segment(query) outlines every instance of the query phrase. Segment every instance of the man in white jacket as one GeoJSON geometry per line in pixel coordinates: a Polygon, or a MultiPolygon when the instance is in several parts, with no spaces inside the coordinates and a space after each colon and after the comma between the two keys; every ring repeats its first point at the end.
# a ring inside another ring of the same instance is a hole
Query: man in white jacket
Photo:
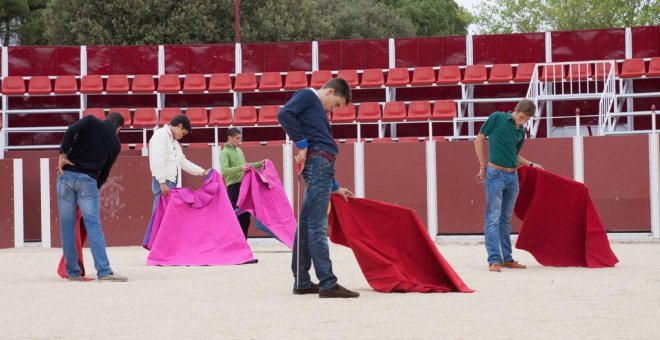
{"type": "MultiPolygon", "coordinates": [[[[178,115],[171,120],[170,125],[166,124],[161,128],[156,130],[149,142],[149,160],[152,177],[152,190],[154,194],[154,202],[152,212],[152,218],[158,203],[161,193],[165,195],[169,193],[170,189],[176,186],[178,177],[179,167],[184,171],[190,174],[198,176],[206,176],[209,171],[202,168],[188,160],[183,153],[180,145],[177,141],[185,136],[192,130],[191,123],[187,116],[183,115],[178,115]]],[[[148,241],[150,231],[148,227],[144,242],[148,241]]]]}

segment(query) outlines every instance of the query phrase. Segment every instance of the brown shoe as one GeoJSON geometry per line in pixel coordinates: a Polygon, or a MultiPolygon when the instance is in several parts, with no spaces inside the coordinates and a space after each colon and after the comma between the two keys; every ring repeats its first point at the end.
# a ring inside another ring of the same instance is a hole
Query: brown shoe
{"type": "Polygon", "coordinates": [[[318,294],[320,290],[318,284],[312,282],[310,286],[311,287],[303,288],[294,288],[293,290],[293,294],[297,295],[314,294],[318,294]]]}
{"type": "Polygon", "coordinates": [[[526,267],[526,266],[521,264],[514,260],[515,261],[511,261],[502,263],[502,267],[508,268],[519,269],[525,269],[526,267]]]}
{"type": "Polygon", "coordinates": [[[338,284],[334,287],[327,290],[322,290],[318,293],[320,298],[357,298],[360,294],[356,292],[351,291],[338,284]]]}
{"type": "Polygon", "coordinates": [[[489,265],[488,270],[494,272],[501,272],[501,265],[497,263],[493,263],[489,265]]]}
{"type": "Polygon", "coordinates": [[[82,276],[78,275],[79,276],[74,276],[66,278],[70,281],[84,281],[84,278],[82,276]]]}

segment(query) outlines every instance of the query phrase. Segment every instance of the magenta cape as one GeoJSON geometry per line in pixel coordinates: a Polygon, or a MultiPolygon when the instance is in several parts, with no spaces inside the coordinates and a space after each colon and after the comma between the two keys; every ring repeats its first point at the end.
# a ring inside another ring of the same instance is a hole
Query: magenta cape
{"type": "Polygon", "coordinates": [[[228,197],[222,178],[217,171],[212,170],[202,186],[196,191],[186,188],[172,189],[168,196],[162,195],[156,210],[148,245],[150,251],[147,261],[147,265],[218,265],[241,264],[254,260],[253,255],[245,239],[228,197]]]}

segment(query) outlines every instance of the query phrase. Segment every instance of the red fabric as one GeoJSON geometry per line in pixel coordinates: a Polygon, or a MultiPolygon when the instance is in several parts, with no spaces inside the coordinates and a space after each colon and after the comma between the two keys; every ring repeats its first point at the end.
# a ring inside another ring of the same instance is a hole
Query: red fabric
{"type": "Polygon", "coordinates": [[[596,268],[601,267],[612,267],[619,261],[611,250],[605,229],[591,200],[587,187],[581,183],[537,168],[521,167],[518,171],[520,190],[514,211],[523,222],[516,244],[516,248],[528,250],[540,264],[547,266],[576,266],[596,268]]]}
{"type": "Polygon", "coordinates": [[[373,289],[383,292],[474,292],[460,278],[439,252],[418,217],[411,209],[367,199],[351,198],[346,203],[340,195],[332,195],[331,203],[332,207],[329,218],[329,235],[332,242],[346,246],[352,249],[365,277],[373,289]]]}
{"type": "MultiPolygon", "coordinates": [[[[78,208],[77,213],[76,222],[77,220],[76,229],[76,245],[78,253],[79,263],[80,268],[81,272],[81,275],[84,279],[85,273],[84,262],[83,260],[82,245],[85,241],[87,237],[86,231],[82,217],[79,209],[78,208]]],[[[66,260],[62,254],[57,271],[58,275],[63,278],[68,278],[66,271],[66,260]]]]}

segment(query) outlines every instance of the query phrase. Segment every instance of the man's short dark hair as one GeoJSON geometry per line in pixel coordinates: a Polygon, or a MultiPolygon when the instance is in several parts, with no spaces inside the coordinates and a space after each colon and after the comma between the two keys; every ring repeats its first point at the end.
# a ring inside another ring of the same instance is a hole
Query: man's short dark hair
{"type": "Polygon", "coordinates": [[[526,115],[528,117],[532,117],[535,115],[536,107],[533,101],[532,101],[528,99],[523,99],[516,105],[515,110],[526,115]]]}
{"type": "Polygon", "coordinates": [[[111,112],[106,116],[106,120],[112,122],[115,127],[119,128],[124,126],[124,119],[122,115],[118,112],[111,112]]]}
{"type": "Polygon", "coordinates": [[[229,128],[226,134],[227,134],[227,138],[236,136],[241,134],[241,132],[238,128],[234,127],[230,128],[229,128]]]}
{"type": "Polygon", "coordinates": [[[171,122],[170,123],[171,126],[177,126],[181,123],[183,125],[183,129],[189,132],[193,131],[192,130],[191,122],[187,116],[183,114],[181,114],[172,118],[171,122]]]}
{"type": "Polygon", "coordinates": [[[351,103],[351,91],[350,87],[346,81],[342,78],[332,78],[326,82],[322,89],[332,88],[334,90],[334,94],[338,96],[346,98],[346,104],[351,103]]]}

